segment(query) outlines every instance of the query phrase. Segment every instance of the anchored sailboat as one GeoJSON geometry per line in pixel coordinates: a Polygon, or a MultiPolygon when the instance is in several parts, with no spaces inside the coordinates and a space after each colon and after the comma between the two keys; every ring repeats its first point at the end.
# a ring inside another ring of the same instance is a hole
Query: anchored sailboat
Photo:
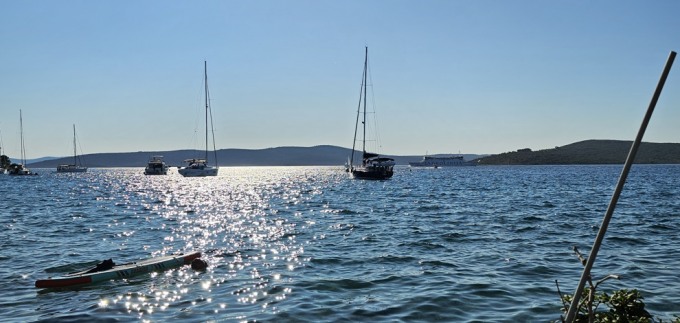
{"type": "Polygon", "coordinates": [[[366,123],[367,85],[368,63],[368,49],[366,46],[365,51],[365,59],[359,103],[355,127],[354,138],[351,155],[348,162],[347,170],[354,178],[361,179],[369,179],[382,180],[391,178],[393,175],[393,168],[395,164],[394,159],[379,156],[379,154],[366,152],[366,123]],[[362,160],[361,165],[354,165],[354,159],[356,142],[356,138],[359,126],[359,119],[363,112],[363,119],[361,123],[363,128],[362,147],[362,160]]]}
{"type": "Polygon", "coordinates": [[[14,163],[10,164],[7,171],[9,175],[19,176],[22,175],[38,175],[32,172],[25,166],[26,162],[25,155],[25,150],[23,134],[23,125],[22,112],[20,109],[20,127],[21,149],[21,164],[14,163]]]}
{"type": "Polygon", "coordinates": [[[2,139],[2,135],[0,131],[0,175],[2,174],[6,174],[6,168],[8,168],[11,163],[10,162],[9,157],[8,157],[3,153],[3,149],[4,143],[2,139]]]}
{"type": "Polygon", "coordinates": [[[76,145],[77,147],[76,140],[76,136],[75,123],[73,126],[73,164],[63,164],[57,166],[57,172],[62,173],[78,173],[87,171],[87,167],[82,166],[79,161],[81,160],[77,157],[76,145]]]}
{"type": "Polygon", "coordinates": [[[184,160],[188,165],[185,167],[178,168],[178,173],[185,177],[194,177],[217,176],[219,168],[217,165],[216,153],[212,118],[210,118],[210,127],[212,132],[214,157],[215,161],[215,166],[208,165],[208,121],[209,113],[211,115],[207,73],[207,62],[204,61],[205,109],[205,158],[195,158],[184,160]]]}

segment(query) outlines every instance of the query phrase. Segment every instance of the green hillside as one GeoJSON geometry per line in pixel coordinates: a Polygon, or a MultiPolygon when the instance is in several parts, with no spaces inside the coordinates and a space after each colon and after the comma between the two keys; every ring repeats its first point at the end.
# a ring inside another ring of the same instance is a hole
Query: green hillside
{"type": "MultiPolygon", "coordinates": [[[[632,141],[603,140],[587,140],[555,148],[536,151],[525,149],[485,157],[478,159],[479,165],[555,165],[578,164],[623,164],[632,145],[632,141]]],[[[680,164],[680,143],[651,143],[643,142],[638,151],[635,163],[642,164],[680,164]]]]}

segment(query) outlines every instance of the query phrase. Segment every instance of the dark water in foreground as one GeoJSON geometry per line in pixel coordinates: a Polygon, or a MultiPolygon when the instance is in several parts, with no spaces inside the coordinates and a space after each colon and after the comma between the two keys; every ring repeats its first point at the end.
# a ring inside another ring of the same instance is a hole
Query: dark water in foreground
{"type": "MultiPolygon", "coordinates": [[[[441,169],[398,169],[392,181],[351,181],[340,167],[221,168],[218,178],[182,178],[172,168],[172,175],[161,177],[144,176],[141,169],[92,169],[84,175],[57,174],[52,170],[38,170],[41,176],[26,178],[0,176],[0,310],[3,321],[73,320],[162,321],[355,321],[378,322],[407,321],[528,321],[545,322],[560,319],[560,304],[554,281],[559,280],[562,291],[572,293],[583,269],[570,248],[576,244],[585,254],[589,251],[621,170],[621,166],[508,166],[441,169]],[[71,290],[47,291],[33,288],[36,279],[64,274],[109,258],[121,263],[148,257],[190,250],[202,250],[211,267],[205,272],[193,272],[189,267],[71,290]]],[[[597,277],[615,272],[623,279],[605,282],[604,289],[639,288],[649,311],[665,321],[680,313],[680,165],[666,166],[634,166],[592,273],[597,277]]]]}

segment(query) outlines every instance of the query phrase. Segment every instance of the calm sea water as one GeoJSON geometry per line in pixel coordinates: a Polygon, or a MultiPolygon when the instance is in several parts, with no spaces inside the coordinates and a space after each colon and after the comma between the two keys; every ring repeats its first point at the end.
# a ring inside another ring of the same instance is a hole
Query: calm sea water
{"type": "MultiPolygon", "coordinates": [[[[171,321],[356,321],[379,322],[408,321],[527,321],[546,322],[559,319],[561,305],[554,280],[558,280],[563,292],[573,293],[583,269],[572,250],[572,245],[589,252],[621,170],[621,166],[508,166],[437,169],[398,168],[393,179],[386,181],[350,180],[341,167],[277,167],[221,168],[218,178],[182,178],[174,168],[169,176],[143,176],[143,169],[92,169],[86,174],[56,174],[53,170],[39,169],[40,176],[24,178],[0,176],[0,310],[3,321],[171,321]],[[206,272],[195,272],[188,267],[70,290],[41,290],[34,288],[34,280],[65,274],[110,258],[119,263],[190,250],[201,250],[210,266],[206,272]]],[[[606,282],[600,289],[639,288],[650,313],[667,320],[680,312],[680,165],[634,166],[592,273],[597,278],[611,273],[621,275],[621,280],[606,282]]]]}

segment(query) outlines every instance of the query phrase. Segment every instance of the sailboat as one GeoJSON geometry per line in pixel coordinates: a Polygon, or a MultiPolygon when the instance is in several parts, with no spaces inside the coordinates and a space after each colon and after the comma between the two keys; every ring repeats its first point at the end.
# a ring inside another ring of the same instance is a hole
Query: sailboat
{"type": "Polygon", "coordinates": [[[367,85],[368,63],[368,47],[365,47],[365,59],[359,103],[357,110],[357,114],[354,134],[354,138],[351,155],[348,161],[346,170],[355,178],[360,179],[367,179],[382,180],[391,178],[393,175],[393,168],[395,164],[394,160],[390,158],[382,157],[378,154],[372,153],[366,151],[366,119],[367,85]],[[363,119],[361,123],[363,128],[362,149],[362,160],[361,165],[354,165],[354,159],[356,144],[356,139],[359,126],[359,119],[362,114],[362,100],[363,102],[363,119]]]}
{"type": "Polygon", "coordinates": [[[8,168],[10,163],[9,157],[5,156],[3,152],[2,148],[4,145],[1,132],[0,133],[0,175],[3,175],[7,173],[6,168],[8,168]]]}
{"type": "Polygon", "coordinates": [[[214,131],[211,117],[210,124],[213,140],[213,147],[215,163],[215,166],[208,165],[208,121],[209,113],[211,115],[207,73],[207,62],[204,60],[204,82],[205,90],[204,88],[205,96],[205,158],[194,158],[185,160],[188,166],[178,168],[178,173],[185,177],[194,177],[217,176],[219,168],[217,165],[216,153],[214,135],[214,131]]]}
{"type": "Polygon", "coordinates": [[[75,123],[73,126],[73,164],[63,164],[57,166],[57,172],[62,173],[75,173],[86,172],[88,168],[79,164],[79,159],[77,155],[76,146],[76,136],[75,123]]]}
{"type": "Polygon", "coordinates": [[[25,166],[26,162],[25,157],[25,151],[23,133],[23,127],[22,112],[20,109],[20,127],[21,149],[21,164],[14,163],[10,164],[7,170],[8,174],[16,176],[27,175],[38,175],[32,172],[25,166]]]}

